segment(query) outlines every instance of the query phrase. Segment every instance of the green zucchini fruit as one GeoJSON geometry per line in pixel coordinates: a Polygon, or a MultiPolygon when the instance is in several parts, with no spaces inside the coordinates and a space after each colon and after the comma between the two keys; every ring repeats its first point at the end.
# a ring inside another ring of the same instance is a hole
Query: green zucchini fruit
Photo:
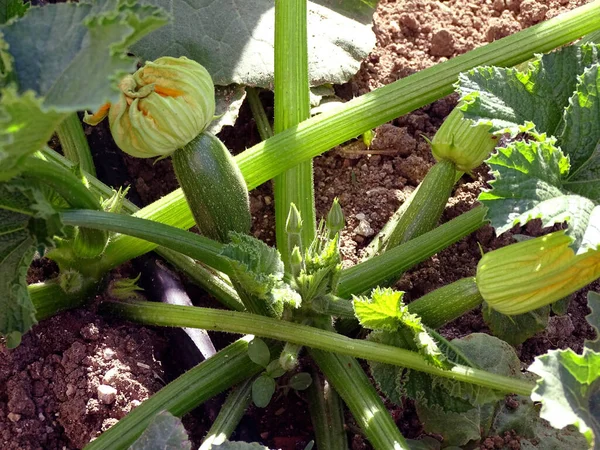
{"type": "Polygon", "coordinates": [[[390,249],[419,236],[433,229],[437,224],[442,214],[450,196],[456,179],[456,167],[451,161],[445,160],[437,163],[431,168],[411,198],[409,204],[406,208],[388,237],[385,248],[390,249]]]}
{"type": "Polygon", "coordinates": [[[249,234],[251,226],[251,218],[248,193],[245,181],[233,157],[223,143],[215,136],[207,132],[203,132],[185,146],[175,151],[172,156],[172,160],[175,172],[200,232],[205,236],[221,242],[229,242],[228,234],[232,231],[249,234]]]}

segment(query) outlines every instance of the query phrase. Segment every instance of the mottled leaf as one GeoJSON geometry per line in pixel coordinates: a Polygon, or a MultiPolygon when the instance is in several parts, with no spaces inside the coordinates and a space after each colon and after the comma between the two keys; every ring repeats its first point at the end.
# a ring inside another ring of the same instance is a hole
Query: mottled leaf
{"type": "Polygon", "coordinates": [[[186,431],[180,419],[174,416],[167,411],[162,411],[156,415],[139,438],[129,447],[129,450],[190,450],[192,445],[188,438],[186,431]]]}
{"type": "Polygon", "coordinates": [[[7,336],[7,346],[14,347],[20,343],[21,335],[26,332],[36,323],[35,310],[28,293],[26,275],[35,252],[38,248],[51,247],[53,243],[52,238],[56,235],[60,235],[62,228],[56,212],[46,200],[42,191],[33,183],[16,179],[9,183],[0,183],[0,335],[7,336]]]}
{"type": "Polygon", "coordinates": [[[531,396],[532,401],[542,402],[541,417],[545,419],[554,427],[560,429],[568,425],[575,425],[586,438],[590,446],[596,449],[600,438],[600,354],[584,346],[583,355],[578,355],[570,349],[564,350],[551,350],[546,354],[535,359],[529,370],[540,377],[531,396]]]}
{"type": "Polygon", "coordinates": [[[596,219],[600,214],[600,207],[590,199],[568,192],[563,186],[563,182],[569,171],[569,160],[555,144],[551,138],[544,141],[514,142],[505,148],[501,148],[486,161],[491,168],[495,179],[490,182],[492,190],[480,193],[479,200],[489,208],[488,216],[498,234],[505,232],[517,224],[524,224],[535,218],[541,218],[543,227],[566,221],[570,225],[566,233],[574,240],[573,247],[577,250],[587,247],[593,247],[600,244],[600,225],[596,219]]]}
{"type": "Polygon", "coordinates": [[[550,306],[546,306],[529,312],[528,313],[509,316],[498,312],[484,303],[483,310],[483,318],[495,336],[515,347],[522,343],[529,338],[546,329],[550,311],[550,306]]]}
{"type": "Polygon", "coordinates": [[[586,316],[587,321],[595,330],[596,334],[596,338],[593,340],[585,340],[585,347],[600,353],[600,294],[593,292],[588,292],[588,305],[591,310],[590,314],[586,316]]]}
{"type": "Polygon", "coordinates": [[[556,136],[568,101],[575,90],[579,75],[583,73],[586,67],[598,62],[598,49],[593,44],[582,46],[568,46],[542,56],[529,64],[527,70],[523,72],[515,68],[478,67],[460,75],[458,89],[460,94],[468,97],[462,109],[466,117],[481,123],[490,123],[493,131],[507,131],[515,134],[521,131],[526,123],[533,123],[537,132],[556,136]]]}
{"type": "Polygon", "coordinates": [[[15,82],[2,89],[0,103],[0,180],[6,180],[18,173],[18,166],[23,157],[40,149],[48,140],[66,114],[85,109],[94,110],[107,101],[114,101],[117,97],[117,82],[121,75],[134,70],[136,61],[125,53],[127,45],[166,22],[166,15],[154,7],[141,7],[131,0],[110,0],[93,4],[81,3],[63,3],[31,8],[23,17],[1,26],[2,40],[0,44],[3,61],[12,67],[11,79],[15,82]]]}
{"type": "Polygon", "coordinates": [[[600,202],[600,119],[600,72],[598,63],[585,71],[581,77],[575,93],[571,99],[569,106],[565,111],[564,122],[564,130],[558,142],[564,153],[570,157],[571,169],[564,188],[596,201],[600,202]]]}
{"type": "MultiPolygon", "coordinates": [[[[206,67],[217,85],[239,84],[272,88],[274,65],[273,55],[274,35],[274,2],[270,0],[228,0],[217,2],[206,0],[145,0],[145,4],[159,5],[174,16],[173,23],[149,35],[133,47],[134,53],[147,60],[152,60],[162,56],[186,56],[197,61],[206,67]]],[[[334,1],[324,0],[343,15],[317,4],[309,3],[308,12],[308,40],[310,84],[343,83],[356,73],[364,57],[368,54],[375,44],[371,21],[364,19],[374,11],[374,2],[357,0],[334,1]]]]}

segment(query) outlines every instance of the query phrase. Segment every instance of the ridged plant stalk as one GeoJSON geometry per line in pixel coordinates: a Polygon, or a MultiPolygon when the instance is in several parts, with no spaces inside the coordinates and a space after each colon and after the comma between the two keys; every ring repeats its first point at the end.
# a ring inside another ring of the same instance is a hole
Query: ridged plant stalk
{"type": "Polygon", "coordinates": [[[348,450],[348,442],[346,432],[344,425],[344,411],[342,401],[340,397],[335,390],[321,375],[317,370],[311,371],[312,383],[307,390],[309,411],[310,413],[316,440],[320,448],[324,448],[330,450],[348,450]]]}
{"type": "MultiPolygon", "coordinates": [[[[480,65],[511,66],[530,59],[534,54],[546,52],[600,28],[600,3],[593,2],[534,26],[409,76],[350,101],[335,109],[303,121],[296,127],[283,131],[275,136],[250,148],[235,158],[250,190],[267,181],[283,171],[312,158],[366,131],[451,93],[459,73],[480,65]],[[280,157],[283,151],[287,157],[280,157]]],[[[136,216],[170,224],[182,228],[191,228],[194,222],[181,190],[177,190],[139,211],[136,216]]],[[[105,252],[105,261],[107,269],[153,249],[157,245],[129,237],[119,236],[110,243],[105,252]]]]}
{"type": "Polygon", "coordinates": [[[220,444],[227,440],[235,430],[251,402],[252,385],[256,377],[251,377],[233,388],[229,394],[218,415],[208,432],[199,450],[210,450],[212,446],[220,444]]]}
{"type": "Polygon", "coordinates": [[[356,421],[374,449],[379,450],[397,449],[402,450],[409,450],[409,447],[371,382],[356,359],[352,357],[318,350],[313,348],[308,352],[348,407],[356,421]]]}
{"type": "Polygon", "coordinates": [[[246,88],[248,102],[260,136],[263,141],[273,137],[274,134],[266,114],[259,97],[259,88],[246,88]]]}
{"type": "MultiPolygon", "coordinates": [[[[274,81],[274,130],[275,135],[293,127],[310,117],[310,108],[307,37],[307,0],[275,0],[275,58],[274,81]]],[[[293,249],[288,248],[286,223],[292,202],[298,208],[304,223],[301,232],[302,241],[308,245],[315,238],[315,224],[314,188],[312,160],[308,159],[274,177],[275,222],[277,247],[283,257],[284,264],[289,271],[290,264],[289,256],[293,249]]],[[[276,158],[287,159],[290,149],[282,149],[276,158]]]]}
{"type": "Polygon", "coordinates": [[[490,373],[479,369],[458,365],[446,370],[432,365],[420,354],[400,348],[358,339],[353,339],[331,332],[308,326],[243,312],[224,311],[207,308],[169,305],[143,301],[133,301],[126,303],[103,303],[102,310],[129,320],[149,325],[200,328],[208,330],[245,334],[250,334],[264,338],[299,344],[311,348],[362,359],[400,366],[437,376],[465,382],[507,393],[515,393],[529,396],[534,385],[532,382],[490,373]]]}
{"type": "Polygon", "coordinates": [[[68,115],[57,127],[56,132],[59,138],[64,155],[71,161],[79,165],[80,169],[95,177],[96,173],[95,166],[92,158],[91,151],[80,120],[76,112],[68,115]]]}
{"type": "MultiPolygon", "coordinates": [[[[485,222],[486,208],[479,206],[427,233],[383,254],[361,264],[342,271],[337,291],[338,296],[346,298],[353,294],[358,294],[373,288],[383,281],[408,269],[481,227],[485,222]]],[[[222,244],[201,236],[163,224],[130,216],[104,212],[85,210],[71,210],[60,213],[64,224],[123,233],[161,245],[201,261],[213,268],[226,274],[232,270],[227,259],[220,255],[222,244]]]]}

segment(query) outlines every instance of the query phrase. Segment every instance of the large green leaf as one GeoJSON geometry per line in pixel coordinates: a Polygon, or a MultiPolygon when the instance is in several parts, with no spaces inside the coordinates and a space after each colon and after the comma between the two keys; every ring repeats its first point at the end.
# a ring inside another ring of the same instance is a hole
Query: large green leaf
{"type": "MultiPolygon", "coordinates": [[[[146,37],[133,47],[134,53],[149,61],[161,56],[186,56],[197,61],[206,67],[217,85],[239,84],[272,88],[273,82],[274,4],[273,0],[225,0],[218,2],[210,0],[143,0],[147,3],[159,6],[170,12],[174,18],[173,23],[146,37]]],[[[375,6],[373,1],[352,0],[348,1],[324,0],[325,5],[329,4],[342,15],[320,5],[309,3],[308,17],[309,61],[310,83],[314,85],[345,82],[356,73],[362,60],[375,44],[369,17],[375,6]]]]}
{"type": "Polygon", "coordinates": [[[28,8],[29,8],[30,4],[21,0],[0,0],[0,24],[4,24],[9,20],[15,17],[20,17],[24,15],[28,8]]]}
{"type": "Polygon", "coordinates": [[[538,132],[556,136],[569,100],[575,90],[579,77],[587,67],[598,62],[598,47],[593,45],[565,47],[553,53],[544,55],[530,64],[524,73],[517,68],[478,67],[460,75],[458,89],[461,95],[468,96],[462,109],[466,117],[481,123],[490,123],[493,131],[504,130],[516,135],[526,123],[533,123],[538,132]]]}
{"type": "Polygon", "coordinates": [[[550,306],[545,306],[526,313],[510,316],[501,313],[495,310],[484,303],[483,310],[483,317],[486,323],[490,328],[493,334],[504,341],[515,347],[531,337],[547,328],[550,311],[550,306]]]}
{"type": "Polygon", "coordinates": [[[20,343],[21,335],[27,331],[36,323],[35,310],[28,293],[26,275],[36,249],[51,246],[53,236],[61,233],[61,226],[58,215],[46,200],[42,191],[33,184],[16,179],[9,184],[0,182],[0,335],[7,336],[7,345],[12,348],[20,343]]]}
{"type": "MultiPolygon", "coordinates": [[[[598,352],[598,339],[591,341],[586,341],[582,354],[578,355],[570,349],[564,350],[552,350],[543,356],[537,357],[528,370],[540,376],[531,396],[532,400],[542,402],[540,416],[548,421],[554,427],[560,429],[568,425],[575,425],[586,438],[590,446],[595,450],[600,448],[600,352],[598,352]]],[[[600,329],[600,317],[598,310],[600,299],[596,293],[589,293],[588,299],[592,308],[592,313],[586,317],[588,321],[596,331],[600,329]]]]}
{"type": "Polygon", "coordinates": [[[564,131],[559,139],[559,143],[564,152],[570,156],[571,168],[565,187],[570,190],[598,202],[600,202],[600,70],[598,65],[594,65],[585,71],[581,77],[576,92],[570,100],[570,104],[565,113],[565,124],[564,131]]]}
{"type": "Polygon", "coordinates": [[[95,110],[107,101],[114,101],[117,97],[117,83],[120,76],[135,69],[135,60],[125,55],[127,46],[167,21],[167,16],[162,10],[149,6],[139,6],[132,0],[107,0],[94,3],[64,3],[32,8],[21,18],[0,26],[2,57],[8,67],[12,67],[11,78],[14,83],[2,89],[0,103],[0,180],[6,180],[18,173],[18,166],[22,157],[38,150],[44,145],[67,114],[84,109],[95,110]]]}
{"type": "Polygon", "coordinates": [[[129,450],[190,450],[192,445],[188,438],[186,431],[180,419],[174,416],[167,411],[162,411],[156,415],[139,438],[129,447],[129,450]]]}
{"type": "Polygon", "coordinates": [[[524,224],[535,218],[542,218],[543,227],[566,221],[570,224],[566,233],[574,239],[573,245],[576,250],[586,247],[594,247],[600,243],[600,225],[597,218],[600,213],[600,207],[592,200],[569,192],[562,185],[569,171],[569,160],[554,144],[554,139],[547,139],[543,141],[514,142],[505,148],[501,148],[486,161],[491,168],[495,179],[491,183],[493,190],[480,193],[479,200],[489,208],[488,215],[497,233],[503,233],[519,223],[524,224]]]}
{"type": "Polygon", "coordinates": [[[585,347],[600,353],[600,294],[593,292],[588,292],[588,305],[591,310],[591,313],[585,317],[595,330],[596,334],[596,338],[593,340],[587,340],[585,343],[585,347]]]}
{"type": "Polygon", "coordinates": [[[594,449],[600,448],[600,382],[600,354],[588,348],[584,348],[583,355],[578,355],[570,349],[564,350],[551,350],[545,355],[536,358],[528,370],[541,377],[531,396],[532,400],[542,402],[541,417],[545,419],[554,427],[559,429],[572,424],[578,427],[579,431],[583,434],[594,449]]]}

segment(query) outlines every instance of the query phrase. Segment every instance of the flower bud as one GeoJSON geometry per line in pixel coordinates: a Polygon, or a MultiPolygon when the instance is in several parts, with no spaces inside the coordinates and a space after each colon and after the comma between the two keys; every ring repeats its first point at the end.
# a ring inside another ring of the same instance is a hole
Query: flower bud
{"type": "Polygon", "coordinates": [[[496,146],[497,142],[497,137],[492,135],[489,131],[491,127],[485,124],[475,125],[470,119],[465,119],[459,104],[446,119],[435,135],[431,143],[432,152],[434,157],[437,161],[450,160],[455,164],[457,171],[468,172],[476,168],[486,159],[496,146]]]}
{"type": "MultiPolygon", "coordinates": [[[[116,143],[123,151],[135,157],[146,158],[161,156],[167,156],[187,144],[204,131],[213,119],[215,110],[214,84],[207,70],[195,61],[185,58],[162,57],[152,62],[148,62],[133,74],[125,76],[118,85],[121,91],[118,101],[110,106],[108,113],[111,132],[116,143]]],[[[91,124],[97,123],[106,115],[104,110],[95,114],[86,116],[85,120],[91,124]]]]}
{"type": "Polygon", "coordinates": [[[326,220],[326,226],[329,233],[329,238],[332,239],[339,232],[344,228],[345,224],[345,220],[343,211],[336,196],[333,201],[332,205],[327,215],[326,220]]]}
{"type": "Polygon", "coordinates": [[[484,300],[494,309],[503,314],[512,315],[522,314],[555,302],[587,285],[600,277],[600,250],[592,249],[578,255],[570,248],[571,238],[560,231],[548,235],[516,243],[485,254],[478,264],[476,278],[477,286],[484,300]]]}

